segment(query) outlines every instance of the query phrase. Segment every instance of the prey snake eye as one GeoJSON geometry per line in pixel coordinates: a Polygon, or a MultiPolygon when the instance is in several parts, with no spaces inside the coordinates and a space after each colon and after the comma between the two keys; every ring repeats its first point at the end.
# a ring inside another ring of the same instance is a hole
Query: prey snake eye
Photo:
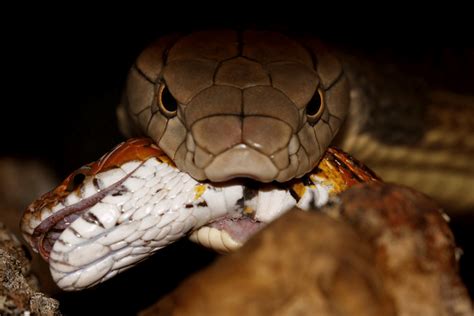
{"type": "Polygon", "coordinates": [[[161,84],[157,95],[157,102],[161,113],[167,117],[173,117],[175,116],[177,112],[178,104],[177,100],[174,98],[165,84],[161,84]]]}
{"type": "Polygon", "coordinates": [[[86,175],[80,172],[79,172],[75,174],[70,182],[69,182],[66,190],[69,192],[71,192],[77,189],[84,181],[86,177],[86,175]]]}
{"type": "Polygon", "coordinates": [[[319,87],[312,98],[308,103],[306,106],[306,113],[308,120],[310,123],[314,123],[318,121],[324,111],[325,107],[325,102],[324,93],[319,87]]]}

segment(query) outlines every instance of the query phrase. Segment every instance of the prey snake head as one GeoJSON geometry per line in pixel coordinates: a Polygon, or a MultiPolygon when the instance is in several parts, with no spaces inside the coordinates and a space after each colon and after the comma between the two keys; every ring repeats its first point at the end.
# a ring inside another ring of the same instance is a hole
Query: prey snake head
{"type": "Polygon", "coordinates": [[[285,181],[302,176],[314,168],[338,130],[345,117],[349,101],[349,87],[340,62],[315,40],[294,40],[278,33],[258,31],[209,31],[192,33],[188,35],[164,37],[148,48],[140,55],[130,72],[122,104],[118,112],[122,128],[129,136],[144,135],[152,138],[156,143],[175,163],[179,169],[188,173],[197,180],[224,181],[239,177],[251,178],[260,182],[285,181]]]}

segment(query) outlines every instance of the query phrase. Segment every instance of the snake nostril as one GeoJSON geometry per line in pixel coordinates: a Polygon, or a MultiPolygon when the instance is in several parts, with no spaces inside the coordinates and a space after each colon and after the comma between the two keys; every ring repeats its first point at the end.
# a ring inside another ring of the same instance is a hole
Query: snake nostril
{"type": "Polygon", "coordinates": [[[306,106],[306,113],[309,121],[312,122],[316,122],[321,116],[324,110],[324,98],[323,91],[320,90],[322,89],[318,89],[306,106]]]}
{"type": "Polygon", "coordinates": [[[158,92],[158,104],[161,111],[164,115],[168,117],[172,117],[176,115],[178,106],[178,102],[177,101],[170,92],[166,85],[162,84],[158,92]]]}

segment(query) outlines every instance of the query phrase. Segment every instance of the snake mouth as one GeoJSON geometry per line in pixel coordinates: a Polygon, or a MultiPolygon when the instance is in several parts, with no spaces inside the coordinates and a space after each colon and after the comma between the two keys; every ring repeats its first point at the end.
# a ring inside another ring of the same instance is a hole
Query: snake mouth
{"type": "Polygon", "coordinates": [[[55,243],[66,228],[67,228],[89,208],[86,207],[76,210],[69,215],[67,206],[65,209],[53,214],[40,223],[34,230],[30,238],[30,243],[34,250],[38,252],[44,260],[49,261],[51,251],[55,243]]]}
{"type": "Polygon", "coordinates": [[[207,177],[212,181],[221,182],[229,180],[233,178],[249,178],[264,182],[269,182],[273,180],[279,171],[272,162],[271,159],[246,145],[241,144],[232,148],[217,156],[204,170],[207,177]]]}
{"type": "Polygon", "coordinates": [[[261,183],[279,182],[283,183],[302,176],[311,170],[321,157],[310,157],[296,134],[291,136],[283,147],[276,149],[272,154],[267,154],[258,148],[258,146],[254,147],[244,143],[239,143],[216,154],[209,152],[195,142],[191,133],[187,133],[186,145],[175,157],[178,168],[185,170],[193,177],[199,181],[207,180],[218,183],[229,181],[233,179],[245,178],[257,181],[261,183]]]}
{"type": "MultiPolygon", "coordinates": [[[[87,221],[103,226],[99,219],[92,213],[86,213],[90,208],[109,195],[119,195],[122,191],[127,189],[122,185],[131,175],[143,165],[143,161],[130,172],[122,175],[123,177],[107,186],[97,178],[87,179],[89,183],[85,182],[87,177],[79,171],[83,169],[82,168],[75,172],[65,180],[66,186],[66,190],[58,194],[60,187],[46,195],[46,200],[53,198],[57,203],[52,207],[49,205],[41,205],[40,212],[41,220],[33,230],[25,224],[25,219],[30,217],[25,216],[22,222],[22,226],[26,235],[31,234],[28,238],[32,247],[47,261],[49,260],[51,251],[54,245],[64,231],[71,226],[71,224],[81,217],[87,221]],[[71,190],[71,184],[72,188],[81,186],[82,191],[76,190],[71,190]],[[66,194],[66,198],[62,198],[66,194]],[[96,193],[93,193],[95,188],[96,193]],[[92,190],[88,189],[94,187],[92,190]]],[[[29,207],[28,211],[32,213],[37,211],[38,205],[34,204],[29,207]]]]}
{"type": "Polygon", "coordinates": [[[267,224],[254,218],[248,216],[244,216],[237,219],[233,218],[225,218],[215,221],[208,225],[209,227],[214,228],[218,230],[223,231],[231,237],[233,241],[239,244],[243,244],[247,240],[253,235],[260,230],[267,224]]]}

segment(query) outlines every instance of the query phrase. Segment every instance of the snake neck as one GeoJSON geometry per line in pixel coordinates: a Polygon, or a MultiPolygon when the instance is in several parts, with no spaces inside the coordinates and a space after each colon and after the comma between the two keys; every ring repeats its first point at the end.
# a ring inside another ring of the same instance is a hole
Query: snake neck
{"type": "Polygon", "coordinates": [[[449,210],[466,210],[474,208],[474,198],[470,192],[474,186],[474,166],[471,162],[474,152],[474,141],[471,136],[474,132],[474,97],[461,95],[444,91],[434,91],[421,79],[406,75],[392,64],[381,65],[344,55],[344,68],[351,86],[351,101],[349,113],[345,124],[335,141],[337,145],[360,159],[382,176],[384,180],[404,184],[415,188],[433,197],[449,210]]]}

